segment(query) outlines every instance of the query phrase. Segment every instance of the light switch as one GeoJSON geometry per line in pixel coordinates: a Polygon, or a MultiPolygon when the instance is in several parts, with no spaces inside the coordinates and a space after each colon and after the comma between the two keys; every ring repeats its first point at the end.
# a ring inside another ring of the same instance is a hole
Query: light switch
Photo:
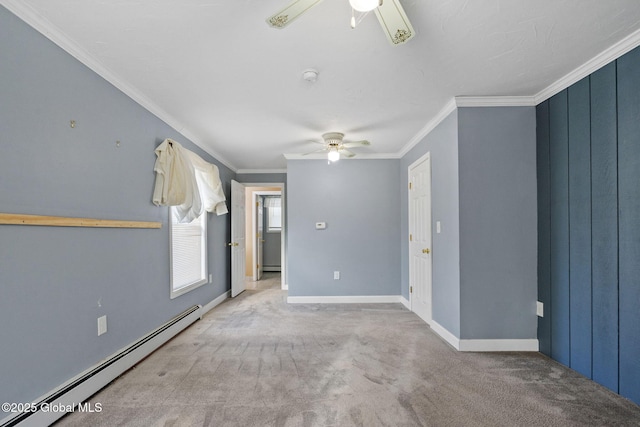
{"type": "Polygon", "coordinates": [[[322,230],[326,229],[326,222],[316,222],[315,224],[315,228],[318,230],[322,230]]]}
{"type": "Polygon", "coordinates": [[[436,233],[441,233],[441,225],[440,221],[436,221],[436,233]]]}
{"type": "Polygon", "coordinates": [[[107,332],[107,318],[105,314],[104,316],[102,316],[97,319],[98,329],[98,336],[99,336],[107,332]]]}
{"type": "Polygon", "coordinates": [[[539,301],[537,301],[536,306],[536,313],[538,317],[544,317],[544,312],[543,303],[539,301]]]}

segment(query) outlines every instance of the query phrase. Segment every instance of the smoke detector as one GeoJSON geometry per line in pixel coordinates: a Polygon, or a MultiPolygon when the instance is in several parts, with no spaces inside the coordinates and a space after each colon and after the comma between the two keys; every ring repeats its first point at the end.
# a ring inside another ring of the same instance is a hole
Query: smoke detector
{"type": "Polygon", "coordinates": [[[308,69],[303,71],[303,79],[308,82],[312,83],[316,82],[318,75],[319,74],[317,70],[313,69],[308,69]]]}

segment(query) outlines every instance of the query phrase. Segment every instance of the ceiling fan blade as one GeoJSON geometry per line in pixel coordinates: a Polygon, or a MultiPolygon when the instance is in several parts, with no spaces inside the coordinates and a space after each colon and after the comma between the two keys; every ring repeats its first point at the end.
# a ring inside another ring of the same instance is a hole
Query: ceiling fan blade
{"type": "Polygon", "coordinates": [[[321,148],[323,149],[320,149],[306,153],[302,154],[306,156],[307,155],[313,154],[321,152],[325,152],[327,151],[326,148],[321,148]]]}
{"type": "Polygon", "coordinates": [[[346,157],[351,158],[355,156],[355,153],[347,149],[343,148],[339,150],[339,152],[340,154],[345,156],[346,157]]]}
{"type": "Polygon", "coordinates": [[[283,28],[309,9],[322,1],[323,0],[296,0],[275,14],[269,17],[266,21],[269,26],[279,29],[283,28]]]}
{"type": "Polygon", "coordinates": [[[360,141],[355,141],[347,142],[343,144],[343,147],[348,148],[363,146],[369,146],[370,144],[370,142],[366,140],[362,140],[360,141]]]}
{"type": "Polygon", "coordinates": [[[397,45],[405,43],[415,36],[415,32],[403,8],[398,0],[384,0],[381,6],[377,7],[375,11],[377,17],[385,34],[392,45],[397,45]]]}

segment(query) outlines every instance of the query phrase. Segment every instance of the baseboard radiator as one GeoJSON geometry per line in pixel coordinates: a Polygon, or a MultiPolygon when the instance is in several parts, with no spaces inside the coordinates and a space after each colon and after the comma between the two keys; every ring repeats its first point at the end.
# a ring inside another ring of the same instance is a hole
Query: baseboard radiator
{"type": "Polygon", "coordinates": [[[202,307],[199,305],[195,305],[130,345],[42,397],[33,402],[37,410],[15,414],[0,423],[0,427],[11,427],[15,426],[26,427],[40,427],[49,425],[67,413],[63,411],[52,411],[51,408],[70,407],[76,408],[84,401],[108,384],[201,317],[202,307]]]}

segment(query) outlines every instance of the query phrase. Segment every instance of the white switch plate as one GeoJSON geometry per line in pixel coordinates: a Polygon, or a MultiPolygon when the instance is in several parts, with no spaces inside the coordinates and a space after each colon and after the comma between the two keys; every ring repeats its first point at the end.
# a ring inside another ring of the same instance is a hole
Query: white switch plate
{"type": "Polygon", "coordinates": [[[105,314],[104,316],[102,316],[97,319],[98,329],[98,336],[99,336],[107,332],[107,318],[105,314]]]}
{"type": "Polygon", "coordinates": [[[322,230],[326,229],[326,222],[316,222],[315,224],[315,228],[318,230],[322,230]]]}
{"type": "Polygon", "coordinates": [[[436,233],[441,233],[441,225],[440,221],[436,221],[436,233]]]}
{"type": "Polygon", "coordinates": [[[209,281],[208,279],[209,283],[212,283],[212,274],[209,274],[209,281]]]}
{"type": "Polygon", "coordinates": [[[544,312],[543,303],[539,301],[537,301],[536,306],[536,312],[537,316],[542,317],[544,317],[544,312]]]}
{"type": "Polygon", "coordinates": [[[339,280],[340,278],[340,271],[334,271],[334,280],[339,280]]]}

